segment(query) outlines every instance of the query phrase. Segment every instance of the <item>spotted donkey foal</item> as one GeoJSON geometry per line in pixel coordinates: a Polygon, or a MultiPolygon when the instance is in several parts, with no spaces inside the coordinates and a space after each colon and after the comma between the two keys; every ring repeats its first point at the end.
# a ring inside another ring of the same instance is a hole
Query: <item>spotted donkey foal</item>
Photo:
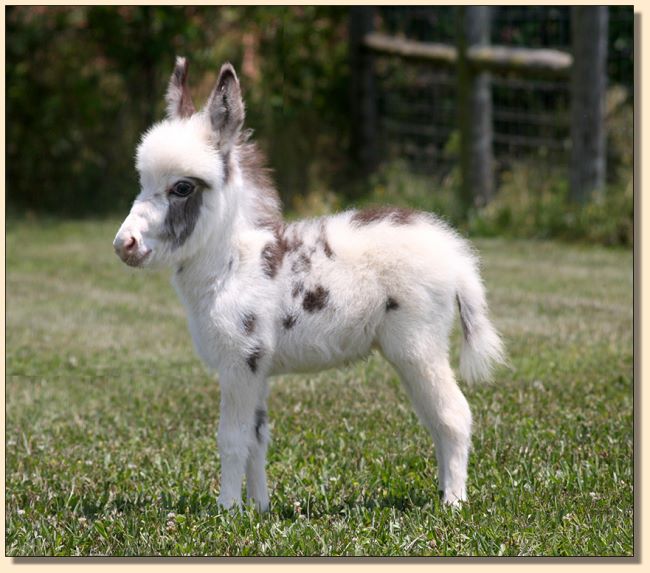
{"type": "Polygon", "coordinates": [[[467,402],[456,383],[448,358],[450,332],[457,304],[464,338],[459,371],[469,381],[489,377],[492,365],[503,360],[501,340],[488,319],[484,289],[477,268],[477,260],[466,242],[431,214],[390,207],[348,211],[333,216],[287,223],[282,220],[279,199],[254,144],[243,129],[244,109],[238,78],[230,63],[222,66],[216,86],[202,111],[195,111],[187,86],[187,60],[178,57],[166,96],[167,118],[146,131],[136,153],[141,190],[114,241],[114,249],[125,263],[138,268],[164,264],[174,269],[173,283],[187,311],[190,331],[199,356],[220,376],[221,404],[218,439],[222,467],[220,505],[226,508],[240,505],[242,480],[246,474],[248,498],[262,511],[270,506],[264,466],[269,439],[267,412],[268,377],[276,374],[326,368],[367,356],[376,347],[397,370],[417,414],[435,441],[440,489],[445,503],[454,504],[466,499],[466,481],[472,417],[467,402]]]}

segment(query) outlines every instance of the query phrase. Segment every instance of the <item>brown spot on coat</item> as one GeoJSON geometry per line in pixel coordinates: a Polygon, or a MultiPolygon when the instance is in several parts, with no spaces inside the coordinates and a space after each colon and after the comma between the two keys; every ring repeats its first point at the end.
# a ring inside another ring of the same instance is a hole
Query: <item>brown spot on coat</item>
{"type": "Polygon", "coordinates": [[[394,206],[376,206],[357,211],[352,216],[351,222],[359,226],[366,225],[385,220],[395,224],[404,225],[409,224],[413,222],[417,214],[415,210],[394,206]]]}
{"type": "Polygon", "coordinates": [[[247,313],[243,318],[242,323],[245,334],[249,336],[253,334],[255,330],[257,317],[254,313],[247,313]]]}
{"type": "Polygon", "coordinates": [[[292,297],[295,298],[304,291],[304,283],[301,281],[294,283],[292,290],[292,297]]]}
{"type": "Polygon", "coordinates": [[[297,322],[297,318],[293,315],[286,315],[283,320],[282,324],[283,324],[284,329],[288,330],[292,329],[296,322],[297,322]]]}
{"type": "Polygon", "coordinates": [[[328,240],[324,240],[323,243],[323,249],[325,254],[327,258],[331,259],[334,257],[334,253],[331,247],[327,241],[328,240]]]}
{"type": "Polygon", "coordinates": [[[386,311],[388,311],[395,310],[399,308],[399,304],[394,298],[390,297],[389,296],[386,302],[386,311]]]}
{"type": "Polygon", "coordinates": [[[309,290],[304,294],[303,303],[303,308],[308,312],[315,312],[321,310],[326,306],[329,296],[329,291],[320,285],[317,285],[315,289],[309,290]]]}
{"type": "Polygon", "coordinates": [[[291,253],[296,251],[303,246],[304,243],[302,237],[299,236],[294,228],[290,233],[285,233],[287,249],[287,251],[291,253]]]}
{"type": "Polygon", "coordinates": [[[263,354],[263,350],[261,346],[258,346],[247,356],[246,360],[247,364],[250,368],[251,372],[256,373],[258,368],[258,361],[262,358],[263,354]]]}
{"type": "Polygon", "coordinates": [[[282,264],[285,255],[287,251],[287,242],[283,235],[281,226],[277,226],[274,230],[275,236],[273,240],[266,244],[261,253],[263,272],[270,278],[274,278],[282,264]]]}
{"type": "Polygon", "coordinates": [[[330,259],[334,258],[334,253],[328,241],[326,233],[325,223],[321,221],[320,229],[320,233],[318,239],[319,244],[322,246],[325,256],[330,259]]]}
{"type": "Polygon", "coordinates": [[[466,341],[469,341],[472,334],[471,323],[472,325],[471,316],[471,309],[466,305],[462,303],[461,299],[457,294],[456,299],[459,311],[461,325],[463,336],[466,341]]]}
{"type": "Polygon", "coordinates": [[[307,254],[303,252],[298,257],[292,264],[291,269],[293,273],[306,272],[310,271],[311,265],[311,260],[307,254]]]}
{"type": "Polygon", "coordinates": [[[258,442],[261,442],[261,428],[267,424],[267,414],[266,410],[260,408],[255,411],[255,432],[258,442]]]}

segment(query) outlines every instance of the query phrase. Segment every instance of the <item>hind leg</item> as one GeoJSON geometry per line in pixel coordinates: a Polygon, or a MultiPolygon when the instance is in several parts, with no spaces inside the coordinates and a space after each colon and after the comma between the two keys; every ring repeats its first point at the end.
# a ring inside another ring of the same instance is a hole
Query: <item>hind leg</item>
{"type": "Polygon", "coordinates": [[[448,360],[446,347],[436,342],[435,337],[428,337],[422,331],[418,337],[385,337],[380,342],[382,353],[398,372],[417,415],[434,440],[438,465],[439,488],[445,503],[455,505],[467,499],[466,490],[467,467],[471,438],[471,412],[466,399],[457,385],[448,360]]]}

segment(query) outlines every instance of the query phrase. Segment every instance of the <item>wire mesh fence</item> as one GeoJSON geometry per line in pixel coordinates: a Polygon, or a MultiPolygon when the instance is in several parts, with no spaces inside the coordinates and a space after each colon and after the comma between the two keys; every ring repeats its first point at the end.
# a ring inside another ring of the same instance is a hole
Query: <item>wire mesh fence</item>
{"type": "MultiPolygon", "coordinates": [[[[457,81],[455,68],[448,69],[386,55],[377,55],[374,65],[380,142],[379,151],[382,159],[404,158],[415,171],[444,178],[457,163],[457,81]]],[[[569,159],[570,145],[570,78],[536,78],[493,75],[491,79],[493,116],[493,148],[497,174],[511,165],[514,160],[533,159],[549,169],[565,169],[569,159]]],[[[512,7],[494,7],[491,11],[491,44],[517,47],[557,49],[571,52],[571,8],[556,6],[516,6],[512,7]]],[[[380,32],[413,40],[454,45],[456,40],[456,7],[386,7],[377,9],[375,25],[380,32]]],[[[608,84],[623,86],[629,99],[633,97],[633,11],[631,7],[609,7],[608,84]]]]}

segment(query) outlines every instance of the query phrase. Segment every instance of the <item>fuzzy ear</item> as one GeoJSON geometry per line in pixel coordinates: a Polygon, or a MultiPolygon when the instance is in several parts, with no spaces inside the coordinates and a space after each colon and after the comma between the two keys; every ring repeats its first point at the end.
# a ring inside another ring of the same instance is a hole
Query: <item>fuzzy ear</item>
{"type": "Polygon", "coordinates": [[[238,79],[233,66],[229,63],[225,63],[221,68],[217,83],[207,103],[208,112],[213,129],[218,137],[219,145],[226,151],[232,147],[236,142],[244,122],[245,112],[238,79]]]}
{"type": "Polygon", "coordinates": [[[166,95],[167,114],[170,119],[184,118],[190,116],[196,111],[187,86],[188,63],[185,57],[177,57],[176,60],[174,70],[170,79],[166,95]]]}

